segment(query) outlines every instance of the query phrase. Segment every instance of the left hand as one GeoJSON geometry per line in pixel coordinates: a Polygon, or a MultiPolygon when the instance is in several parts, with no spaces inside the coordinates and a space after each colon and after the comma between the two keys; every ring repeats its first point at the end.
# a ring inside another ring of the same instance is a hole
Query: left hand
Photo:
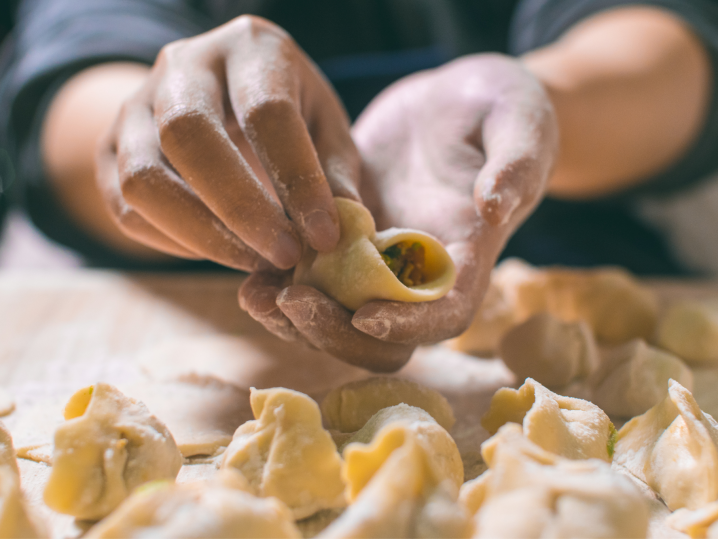
{"type": "Polygon", "coordinates": [[[256,273],[249,277],[239,291],[240,305],[275,334],[287,340],[303,340],[347,362],[375,371],[395,371],[406,363],[417,345],[436,342],[458,335],[468,327],[488,285],[490,273],[506,241],[537,204],[545,190],[558,148],[558,130],[552,106],[540,84],[517,60],[498,55],[479,55],[462,58],[441,67],[406,77],[380,94],[366,109],[353,128],[353,136],[365,163],[359,193],[375,218],[378,231],[392,226],[418,229],[433,234],[443,242],[457,266],[457,283],[447,296],[435,301],[420,303],[374,301],[352,313],[311,286],[291,286],[290,276],[256,273]]]}

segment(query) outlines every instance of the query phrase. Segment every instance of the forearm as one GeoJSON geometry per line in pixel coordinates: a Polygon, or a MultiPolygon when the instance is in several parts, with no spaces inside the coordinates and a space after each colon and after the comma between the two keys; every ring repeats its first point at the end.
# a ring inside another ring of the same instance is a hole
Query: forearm
{"type": "Polygon", "coordinates": [[[637,185],[668,168],[682,157],[699,134],[709,105],[712,74],[708,55],[700,41],[681,20],[659,9],[644,7],[629,7],[598,14],[575,27],[555,44],[529,53],[523,59],[525,64],[544,84],[555,106],[559,123],[561,139],[560,153],[549,187],[549,193],[566,198],[589,198],[612,193],[637,185]]]}
{"type": "Polygon", "coordinates": [[[46,174],[57,200],[73,221],[90,235],[116,250],[129,256],[148,259],[165,257],[157,252],[129,238],[120,231],[111,218],[95,181],[95,167],[94,160],[97,142],[110,127],[125,99],[135,92],[146,78],[149,68],[141,64],[121,63],[112,63],[89,68],[72,78],[59,90],[48,109],[42,129],[42,153],[46,174]]]}

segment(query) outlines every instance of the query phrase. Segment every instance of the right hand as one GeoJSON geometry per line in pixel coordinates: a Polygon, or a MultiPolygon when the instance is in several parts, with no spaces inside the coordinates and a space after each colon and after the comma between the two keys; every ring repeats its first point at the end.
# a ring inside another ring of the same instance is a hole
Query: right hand
{"type": "Polygon", "coordinates": [[[262,18],[243,16],[204,34],[167,45],[161,52],[144,86],[124,104],[109,134],[100,145],[97,161],[98,183],[116,224],[126,235],[160,251],[184,258],[205,258],[240,270],[289,269],[300,260],[303,242],[320,251],[332,251],[339,239],[338,217],[333,195],[359,200],[357,188],[361,160],[351,138],[349,120],[334,91],[315,66],[285,31],[262,18]]]}

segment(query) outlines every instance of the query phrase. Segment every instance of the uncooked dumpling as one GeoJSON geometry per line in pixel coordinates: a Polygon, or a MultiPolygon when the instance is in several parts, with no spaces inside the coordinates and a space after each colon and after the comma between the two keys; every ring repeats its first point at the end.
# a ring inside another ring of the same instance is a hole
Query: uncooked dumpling
{"type": "Polygon", "coordinates": [[[615,430],[607,415],[595,405],[587,401],[558,395],[550,391],[534,380],[529,378],[519,389],[503,388],[497,391],[492,399],[489,411],[482,419],[482,425],[491,434],[495,434],[502,425],[511,422],[523,425],[523,431],[527,438],[545,450],[570,459],[580,459],[597,458],[610,462],[613,449],[612,444],[615,430]]]}
{"type": "Polygon", "coordinates": [[[564,459],[541,449],[522,435],[520,425],[508,424],[482,446],[482,452],[490,469],[481,476],[462,486],[461,500],[474,502],[468,510],[475,512],[476,538],[565,537],[605,538],[646,537],[648,522],[648,509],[640,494],[628,479],[611,470],[610,465],[595,459],[578,461],[564,459]]]}
{"type": "Polygon", "coordinates": [[[55,431],[52,471],[44,493],[45,503],[56,511],[87,520],[98,520],[109,514],[138,486],[149,481],[160,479],[174,480],[182,464],[182,457],[170,432],[142,403],[126,396],[109,384],[99,383],[74,393],[65,409],[65,422],[55,431]]]}
{"type": "Polygon", "coordinates": [[[330,434],[323,429],[318,405],[308,396],[292,390],[281,388],[258,390],[251,388],[250,401],[255,420],[249,421],[237,429],[231,443],[225,452],[222,467],[231,467],[238,470],[245,476],[256,495],[263,497],[273,496],[284,502],[292,511],[297,520],[310,516],[320,510],[345,506],[344,484],[341,478],[341,460],[330,434]]]}
{"type": "Polygon", "coordinates": [[[19,477],[19,474],[16,454],[13,445],[11,434],[4,424],[0,421],[0,467],[8,467],[15,475],[19,477]]]}
{"type": "MultiPolygon", "coordinates": [[[[375,470],[368,478],[368,482],[347,510],[318,537],[325,538],[370,538],[381,537],[404,538],[440,537],[454,538],[470,537],[471,524],[468,514],[457,502],[457,488],[454,482],[443,477],[434,464],[434,457],[426,453],[426,446],[406,426],[399,424],[388,424],[378,435],[368,452],[362,455],[364,463],[375,470]]],[[[351,455],[357,451],[359,443],[347,447],[345,467],[349,468],[359,465],[351,455]]]]}
{"type": "Polygon", "coordinates": [[[424,410],[404,404],[400,404],[379,411],[368,421],[366,425],[349,439],[343,449],[345,463],[343,473],[347,486],[347,499],[351,504],[392,452],[405,444],[408,439],[415,440],[421,447],[439,481],[448,480],[458,489],[462,483],[464,474],[462,460],[455,442],[447,432],[424,410]]]}
{"type": "Polygon", "coordinates": [[[666,524],[671,527],[688,535],[693,539],[711,539],[718,538],[718,500],[693,511],[683,508],[676,511],[669,516],[666,520],[666,524]]]}
{"type": "Polygon", "coordinates": [[[348,383],[331,391],[322,402],[322,413],[329,427],[345,433],[359,431],[372,416],[382,409],[402,403],[426,410],[445,430],[450,431],[455,422],[453,411],[445,398],[437,391],[408,380],[386,377],[376,377],[348,383]]]}
{"type": "Polygon", "coordinates": [[[17,470],[13,470],[10,465],[0,465],[0,538],[4,539],[49,537],[49,535],[43,523],[30,510],[20,489],[20,482],[17,470]]]}
{"type": "Polygon", "coordinates": [[[710,301],[683,301],[670,306],[661,319],[657,331],[657,339],[660,346],[676,354],[686,361],[702,366],[712,366],[718,364],[718,300],[710,301]]]}
{"type": "Polygon", "coordinates": [[[702,412],[690,392],[671,379],[667,397],[644,414],[631,420],[619,431],[615,451],[615,461],[651,487],[662,497],[669,509],[674,510],[681,508],[696,509],[707,503],[718,500],[718,425],[712,417],[702,412]]]}
{"type": "Polygon", "coordinates": [[[340,221],[341,236],[337,247],[330,253],[308,252],[297,267],[294,274],[294,283],[312,286],[333,298],[353,312],[372,300],[390,300],[408,302],[419,302],[436,300],[448,293],[454,285],[456,277],[453,261],[442,245],[436,238],[420,231],[392,228],[377,234],[373,218],[367,208],[361,204],[344,198],[335,198],[340,221]]]}
{"type": "Polygon", "coordinates": [[[275,498],[260,499],[247,492],[246,483],[237,471],[221,470],[213,480],[176,485],[169,482],[151,483],[140,488],[114,512],[91,530],[85,537],[91,539],[139,538],[143,537],[224,538],[301,538],[293,522],[292,514],[283,503],[275,498]]]}

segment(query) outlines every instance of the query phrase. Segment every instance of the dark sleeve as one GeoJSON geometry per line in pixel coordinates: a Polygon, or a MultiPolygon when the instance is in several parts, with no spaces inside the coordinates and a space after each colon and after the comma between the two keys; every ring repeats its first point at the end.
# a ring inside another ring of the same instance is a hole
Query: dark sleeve
{"type": "Polygon", "coordinates": [[[510,50],[512,54],[519,55],[554,42],[564,33],[580,21],[601,11],[629,5],[642,5],[659,7],[674,13],[685,21],[702,41],[710,57],[713,74],[713,93],[706,119],[699,137],[680,161],[663,173],[629,192],[622,193],[621,198],[646,194],[666,196],[684,189],[706,179],[718,169],[718,0],[645,0],[641,1],[617,0],[521,0],[515,13],[510,34],[510,50]]]}
{"type": "Polygon", "coordinates": [[[107,61],[133,61],[152,64],[162,46],[172,41],[206,31],[211,26],[192,0],[21,0],[16,13],[14,29],[0,56],[0,154],[9,154],[13,167],[14,186],[1,186],[10,195],[25,205],[37,226],[50,237],[100,260],[101,265],[121,264],[121,260],[75,227],[55,202],[44,181],[39,139],[43,118],[54,93],[69,78],[86,67],[107,61]]]}

